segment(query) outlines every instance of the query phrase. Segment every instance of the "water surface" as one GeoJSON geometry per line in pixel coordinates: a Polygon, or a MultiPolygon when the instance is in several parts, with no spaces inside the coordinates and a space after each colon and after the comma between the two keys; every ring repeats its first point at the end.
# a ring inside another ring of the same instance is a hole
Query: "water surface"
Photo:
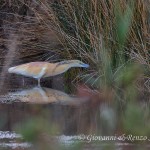
{"type": "MultiPolygon", "coordinates": [[[[13,75],[11,78],[8,74],[8,77],[5,81],[5,85],[2,89],[0,93],[0,149],[36,149],[34,146],[35,142],[24,140],[22,134],[17,132],[16,128],[23,127],[26,121],[29,120],[34,122],[34,118],[42,118],[48,122],[50,126],[56,126],[60,129],[56,134],[48,135],[51,139],[49,143],[52,141],[57,141],[60,145],[64,145],[71,148],[74,144],[81,144],[83,149],[104,149],[110,146],[117,150],[124,149],[136,149],[142,146],[129,141],[101,141],[97,140],[89,141],[86,139],[82,139],[81,136],[86,136],[91,135],[96,136],[103,136],[122,135],[122,128],[119,124],[120,117],[123,112],[122,110],[118,116],[118,110],[114,104],[110,102],[106,101],[104,102],[97,99],[96,97],[91,99],[86,95],[81,97],[77,94],[68,94],[65,90],[63,81],[59,77],[53,81],[51,81],[48,79],[44,79],[40,87],[37,86],[37,81],[31,79],[13,75]],[[62,81],[58,83],[52,84],[52,82],[56,82],[57,80],[62,81]]],[[[149,144],[144,148],[149,149],[149,144]]],[[[37,126],[40,122],[34,125],[37,126]]],[[[43,131],[45,127],[43,124],[43,131]]]]}

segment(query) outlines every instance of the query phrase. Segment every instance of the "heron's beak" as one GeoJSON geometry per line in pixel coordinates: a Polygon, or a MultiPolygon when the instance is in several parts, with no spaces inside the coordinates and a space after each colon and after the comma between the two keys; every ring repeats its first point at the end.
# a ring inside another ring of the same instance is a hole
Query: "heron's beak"
{"type": "Polygon", "coordinates": [[[89,64],[82,64],[82,67],[87,68],[89,67],[89,64]]]}

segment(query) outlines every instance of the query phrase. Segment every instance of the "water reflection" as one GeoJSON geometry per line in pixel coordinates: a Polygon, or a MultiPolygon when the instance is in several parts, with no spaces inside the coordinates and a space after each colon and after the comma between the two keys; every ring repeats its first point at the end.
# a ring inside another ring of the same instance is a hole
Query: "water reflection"
{"type": "Polygon", "coordinates": [[[9,92],[6,94],[1,96],[0,98],[2,103],[19,102],[24,102],[40,104],[57,103],[68,105],[77,105],[84,101],[82,100],[81,102],[80,98],[74,97],[67,94],[61,91],[48,88],[44,87],[37,87],[39,86],[31,88],[22,90],[18,90],[14,92],[9,92]]]}
{"type": "MultiPolygon", "coordinates": [[[[50,141],[58,141],[58,143],[64,145],[71,146],[79,142],[84,145],[83,149],[92,149],[96,150],[101,148],[103,149],[110,144],[103,142],[98,143],[94,141],[88,142],[84,140],[78,140],[77,137],[82,134],[87,135],[96,135],[103,136],[107,135],[109,136],[116,135],[121,135],[124,133],[122,124],[119,123],[122,118],[123,112],[118,109],[119,107],[112,101],[109,102],[103,101],[103,97],[98,97],[99,95],[89,90],[82,88],[78,89],[77,95],[82,98],[82,99],[65,93],[61,91],[56,90],[45,87],[32,87],[25,89],[13,89],[15,88],[7,89],[6,93],[0,96],[0,134],[0,148],[23,149],[33,149],[33,147],[30,147],[25,139],[22,143],[22,136],[11,131],[16,131],[14,127],[22,127],[24,130],[24,124],[28,122],[28,120],[34,123],[34,128],[42,122],[40,132],[45,134],[39,134],[44,136],[40,137],[40,140],[46,138],[50,136],[50,141]],[[49,124],[48,129],[52,126],[57,126],[60,130],[58,130],[56,135],[51,135],[47,134],[43,131],[45,128],[45,123],[40,120],[39,118],[43,118],[49,124]],[[40,121],[36,122],[37,117],[40,121]]],[[[114,141],[115,150],[124,149],[136,149],[136,145],[129,143],[114,141]]],[[[31,142],[33,146],[35,143],[31,142]]],[[[51,145],[52,143],[47,142],[51,145]]]]}

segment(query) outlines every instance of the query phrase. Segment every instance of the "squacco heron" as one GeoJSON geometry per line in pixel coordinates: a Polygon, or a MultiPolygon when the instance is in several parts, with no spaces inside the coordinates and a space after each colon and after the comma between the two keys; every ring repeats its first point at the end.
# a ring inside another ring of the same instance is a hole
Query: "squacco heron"
{"type": "Polygon", "coordinates": [[[41,62],[32,62],[28,63],[13,67],[9,68],[8,71],[10,73],[20,74],[21,75],[34,78],[38,80],[38,84],[40,87],[40,79],[43,78],[57,75],[61,74],[65,72],[69,69],[73,67],[79,67],[88,68],[89,66],[89,65],[82,62],[78,60],[68,60],[66,61],[59,62],[57,63],[41,62]]]}

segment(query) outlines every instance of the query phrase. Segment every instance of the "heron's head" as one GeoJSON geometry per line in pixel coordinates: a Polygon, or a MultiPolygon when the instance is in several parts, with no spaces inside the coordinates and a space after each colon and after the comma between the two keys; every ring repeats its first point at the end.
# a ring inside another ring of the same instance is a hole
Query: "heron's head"
{"type": "Polygon", "coordinates": [[[90,66],[88,64],[81,62],[83,61],[77,60],[68,60],[63,62],[67,64],[71,67],[79,67],[88,68],[90,66]]]}

